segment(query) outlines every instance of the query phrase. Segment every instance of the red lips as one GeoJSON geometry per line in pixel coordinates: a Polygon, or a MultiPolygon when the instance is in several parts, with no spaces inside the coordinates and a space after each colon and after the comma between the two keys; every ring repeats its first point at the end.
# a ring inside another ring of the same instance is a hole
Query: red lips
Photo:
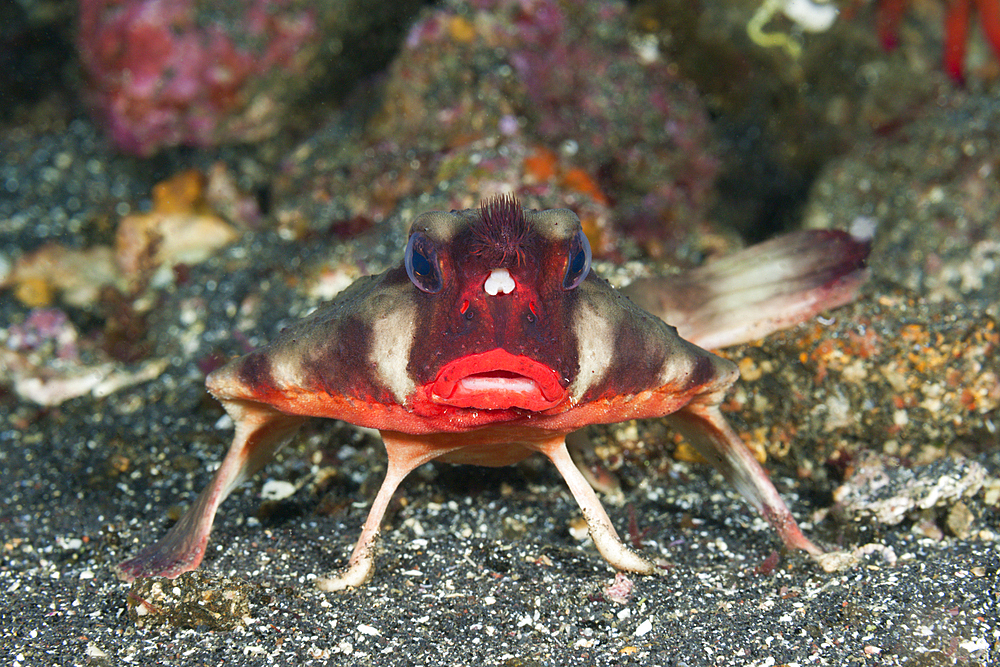
{"type": "Polygon", "coordinates": [[[495,410],[513,408],[520,408],[533,411],[542,411],[557,405],[566,397],[566,390],[560,383],[556,371],[546,365],[524,356],[514,355],[500,348],[456,359],[441,369],[430,390],[433,402],[459,407],[495,410]]]}

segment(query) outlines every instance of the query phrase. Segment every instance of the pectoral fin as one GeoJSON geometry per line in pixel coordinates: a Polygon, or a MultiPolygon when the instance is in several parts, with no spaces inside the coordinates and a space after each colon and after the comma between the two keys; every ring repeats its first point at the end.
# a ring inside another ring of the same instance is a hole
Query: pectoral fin
{"type": "Polygon", "coordinates": [[[681,410],[668,416],[669,423],[681,433],[695,449],[717,469],[765,519],[778,533],[787,547],[802,550],[817,558],[824,554],[823,550],[816,546],[802,533],[790,511],[771,482],[767,474],[740,438],[730,427],[715,404],[692,403],[681,410]]]}
{"type": "Polygon", "coordinates": [[[707,349],[717,349],[758,339],[806,320],[818,313],[853,301],[868,275],[865,265],[871,239],[833,230],[806,230],[780,236],[682,274],[637,280],[621,290],[634,302],[678,329],[680,337],[707,349]]]}
{"type": "Polygon", "coordinates": [[[236,432],[228,453],[209,484],[184,514],[163,538],[142,550],[134,557],[118,565],[115,573],[126,582],[139,577],[158,576],[173,578],[197,568],[203,559],[217,508],[233,489],[259,471],[297,431],[304,418],[286,415],[261,404],[241,401],[228,401],[223,404],[236,423],[236,432]]]}

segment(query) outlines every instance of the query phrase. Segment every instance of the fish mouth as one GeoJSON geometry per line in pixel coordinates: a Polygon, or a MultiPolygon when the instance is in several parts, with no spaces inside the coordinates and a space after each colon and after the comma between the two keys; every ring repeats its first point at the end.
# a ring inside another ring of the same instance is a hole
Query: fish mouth
{"type": "Polygon", "coordinates": [[[560,383],[556,371],[547,365],[521,355],[514,355],[499,348],[486,352],[469,355],[452,361],[442,368],[431,387],[431,397],[434,402],[455,407],[495,410],[518,408],[533,411],[541,411],[555,406],[565,398],[567,391],[560,383]]]}

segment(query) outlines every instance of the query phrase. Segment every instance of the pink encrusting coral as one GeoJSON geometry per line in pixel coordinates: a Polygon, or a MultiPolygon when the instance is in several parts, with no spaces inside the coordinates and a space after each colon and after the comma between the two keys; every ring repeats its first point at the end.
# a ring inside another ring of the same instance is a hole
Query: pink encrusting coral
{"type": "Polygon", "coordinates": [[[195,0],[81,0],[78,42],[88,102],[119,150],[145,156],[169,145],[202,146],[231,141],[252,141],[271,135],[278,128],[292,91],[303,85],[304,74],[318,50],[317,18],[310,4],[296,0],[229,0],[223,3],[206,3],[195,0]]]}
{"type": "Polygon", "coordinates": [[[37,308],[30,312],[24,322],[11,325],[7,331],[6,347],[16,352],[37,350],[51,343],[54,347],[54,356],[59,359],[74,360],[78,357],[77,342],[77,331],[64,311],[53,308],[37,308]]]}

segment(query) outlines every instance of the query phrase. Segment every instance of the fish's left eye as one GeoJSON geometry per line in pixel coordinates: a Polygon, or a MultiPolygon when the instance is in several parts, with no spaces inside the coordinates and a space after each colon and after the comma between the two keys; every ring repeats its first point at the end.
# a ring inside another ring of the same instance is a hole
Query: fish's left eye
{"type": "Polygon", "coordinates": [[[437,251],[433,241],[421,232],[415,232],[409,237],[404,254],[404,265],[408,276],[413,284],[422,291],[434,295],[443,289],[443,281],[437,251]]]}
{"type": "Polygon", "coordinates": [[[567,266],[563,282],[563,290],[569,290],[574,289],[585,279],[589,272],[592,258],[591,248],[584,232],[580,229],[570,241],[567,266]]]}

